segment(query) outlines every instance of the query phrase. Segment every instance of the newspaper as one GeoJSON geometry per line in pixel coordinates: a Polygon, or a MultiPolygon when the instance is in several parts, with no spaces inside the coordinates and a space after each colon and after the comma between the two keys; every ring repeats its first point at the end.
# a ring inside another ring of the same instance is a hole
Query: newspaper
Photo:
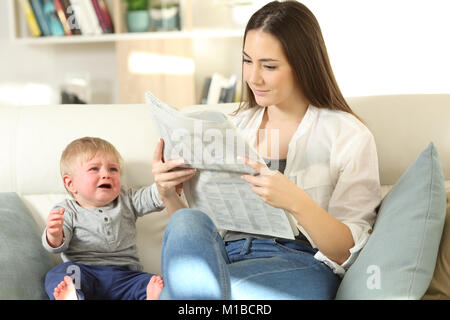
{"type": "Polygon", "coordinates": [[[259,196],[252,192],[250,184],[240,178],[244,174],[258,174],[255,170],[236,159],[245,156],[265,165],[264,161],[239,133],[239,131],[229,119],[221,112],[205,110],[197,112],[183,113],[159,100],[152,93],[146,92],[146,101],[149,106],[150,113],[160,135],[164,140],[164,161],[182,158],[186,161],[183,168],[194,168],[198,171],[192,178],[183,183],[183,192],[190,208],[198,209],[210,216],[218,229],[257,234],[289,239],[294,239],[294,233],[287,215],[284,210],[267,205],[259,196]]]}

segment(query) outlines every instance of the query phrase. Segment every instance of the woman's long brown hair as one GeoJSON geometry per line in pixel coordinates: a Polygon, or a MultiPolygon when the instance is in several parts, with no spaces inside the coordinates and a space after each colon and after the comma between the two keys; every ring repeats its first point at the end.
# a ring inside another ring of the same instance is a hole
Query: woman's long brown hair
{"type": "MultiPolygon", "coordinates": [[[[296,1],[286,1],[282,2],[274,1],[264,6],[252,15],[245,29],[243,44],[244,46],[248,30],[261,30],[274,36],[280,41],[287,59],[295,73],[299,85],[308,101],[316,107],[348,112],[359,119],[346,102],[338,86],[332,70],[325,44],[319,24],[312,12],[304,5],[296,1]]],[[[239,106],[235,113],[241,110],[258,106],[251,90],[248,85],[242,81],[244,95],[239,106]]]]}

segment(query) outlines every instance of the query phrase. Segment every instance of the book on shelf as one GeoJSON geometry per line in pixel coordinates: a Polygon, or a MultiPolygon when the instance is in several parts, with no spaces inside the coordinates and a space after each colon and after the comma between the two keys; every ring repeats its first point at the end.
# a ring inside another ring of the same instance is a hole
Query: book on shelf
{"type": "Polygon", "coordinates": [[[50,29],[51,35],[56,36],[63,36],[65,33],[62,25],[56,12],[56,8],[55,8],[53,0],[39,0],[42,5],[44,16],[48,24],[50,29]]]}
{"type": "Polygon", "coordinates": [[[221,88],[220,93],[219,99],[219,103],[227,103],[234,102],[235,100],[235,96],[237,80],[237,76],[236,75],[232,75],[228,80],[228,84],[224,87],[221,88]]]}
{"type": "Polygon", "coordinates": [[[43,36],[52,36],[51,31],[47,21],[45,17],[41,0],[30,0],[30,3],[38,23],[38,25],[41,31],[43,36]]]}
{"type": "Polygon", "coordinates": [[[29,0],[20,0],[20,4],[23,12],[25,16],[26,20],[30,33],[33,37],[38,37],[42,35],[41,30],[39,27],[37,20],[30,3],[29,0]]]}
{"type": "Polygon", "coordinates": [[[108,11],[105,3],[104,0],[92,0],[92,3],[99,22],[101,28],[104,34],[105,33],[113,33],[114,31],[112,21],[108,11]]]}
{"type": "Polygon", "coordinates": [[[19,0],[30,32],[31,36],[35,37],[42,36],[59,36],[84,35],[97,35],[114,32],[114,26],[105,0],[19,0]]]}
{"type": "Polygon", "coordinates": [[[236,74],[229,77],[226,77],[218,73],[214,73],[211,77],[206,77],[204,84],[200,104],[206,104],[229,103],[239,101],[240,97],[238,94],[241,90],[238,90],[238,80],[236,74]]]}
{"type": "Polygon", "coordinates": [[[88,18],[94,30],[94,34],[102,34],[103,32],[102,28],[101,27],[99,19],[95,10],[94,5],[92,0],[80,0],[82,1],[88,15],[88,18]]]}
{"type": "Polygon", "coordinates": [[[68,26],[70,28],[72,35],[81,35],[81,30],[73,8],[71,3],[70,0],[54,0],[56,1],[60,1],[63,7],[64,13],[66,17],[68,26]]]}
{"type": "Polygon", "coordinates": [[[81,34],[80,30],[77,27],[77,23],[72,21],[73,22],[69,21],[69,17],[67,12],[67,8],[71,5],[69,0],[53,0],[56,12],[64,30],[64,34],[66,35],[81,34]]]}
{"type": "Polygon", "coordinates": [[[67,17],[65,13],[65,9],[61,0],[53,0],[56,12],[64,30],[64,34],[67,35],[72,35],[72,31],[67,20],[67,17]]]}
{"type": "Polygon", "coordinates": [[[207,104],[207,101],[209,89],[211,83],[212,77],[207,77],[204,82],[202,93],[200,101],[200,104],[207,104]]]}
{"type": "Polygon", "coordinates": [[[91,0],[70,0],[73,8],[73,11],[79,24],[81,31],[82,35],[94,35],[101,34],[102,32],[100,27],[98,21],[94,21],[93,18],[96,18],[95,11],[91,13],[91,10],[94,10],[90,1],[91,0]]]}

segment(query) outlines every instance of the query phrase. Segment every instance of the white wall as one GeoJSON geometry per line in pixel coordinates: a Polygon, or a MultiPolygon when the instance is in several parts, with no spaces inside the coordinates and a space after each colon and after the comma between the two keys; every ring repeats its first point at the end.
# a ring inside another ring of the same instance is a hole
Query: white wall
{"type": "Polygon", "coordinates": [[[321,26],[334,70],[343,94],[347,96],[410,93],[450,93],[450,1],[446,0],[306,0],[302,1],[316,16],[321,26]]]}

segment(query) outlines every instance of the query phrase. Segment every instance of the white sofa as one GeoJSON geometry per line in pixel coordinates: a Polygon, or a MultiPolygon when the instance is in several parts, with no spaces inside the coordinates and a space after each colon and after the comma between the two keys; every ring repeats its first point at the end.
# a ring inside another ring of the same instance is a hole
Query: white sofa
{"type": "MultiPolygon", "coordinates": [[[[73,139],[84,136],[98,136],[106,139],[115,145],[126,161],[124,180],[127,185],[135,187],[152,184],[151,164],[154,148],[159,137],[154,127],[146,105],[51,105],[53,106],[0,107],[0,192],[17,192],[32,213],[41,231],[44,227],[47,214],[54,204],[67,196],[59,175],[59,158],[64,147],[73,139]]],[[[381,182],[386,193],[429,142],[433,141],[437,147],[442,164],[447,188],[450,184],[450,93],[440,95],[401,95],[358,97],[348,98],[348,102],[356,113],[364,120],[375,136],[378,150],[381,182]]],[[[138,243],[139,253],[145,270],[154,273],[160,273],[160,245],[165,226],[169,220],[165,211],[148,215],[138,220],[138,243]]],[[[235,104],[208,106],[226,112],[234,110],[235,104]]],[[[205,108],[205,106],[192,106],[183,110],[205,108]]],[[[55,261],[59,261],[59,257],[55,255],[55,261]]]]}

